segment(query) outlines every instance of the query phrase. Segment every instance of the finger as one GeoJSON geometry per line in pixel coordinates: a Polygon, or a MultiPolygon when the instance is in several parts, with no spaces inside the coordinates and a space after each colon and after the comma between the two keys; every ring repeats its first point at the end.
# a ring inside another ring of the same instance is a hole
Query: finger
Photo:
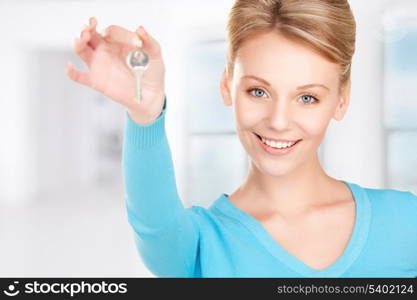
{"type": "Polygon", "coordinates": [[[65,68],[67,76],[74,81],[84,85],[87,86],[92,87],[90,76],[90,73],[74,69],[72,62],[67,62],[66,64],[66,68],[65,68]]]}
{"type": "Polygon", "coordinates": [[[87,31],[83,31],[80,38],[75,38],[73,45],[73,49],[76,54],[84,61],[87,63],[90,61],[93,54],[93,50],[92,49],[89,45],[90,38],[91,36],[89,32],[87,31]]]}
{"type": "Polygon", "coordinates": [[[98,45],[103,41],[103,37],[98,33],[96,29],[97,25],[97,20],[95,17],[91,17],[89,18],[89,22],[91,38],[89,43],[93,50],[95,50],[98,45]]]}
{"type": "Polygon", "coordinates": [[[146,52],[152,57],[157,57],[161,55],[161,49],[159,44],[155,38],[146,30],[145,30],[143,26],[139,26],[136,31],[143,43],[142,49],[146,52]]]}
{"type": "Polygon", "coordinates": [[[105,32],[104,39],[109,42],[119,43],[123,44],[132,45],[132,47],[136,46],[137,47],[141,45],[137,44],[134,44],[132,40],[133,39],[138,37],[135,33],[116,25],[111,25],[106,28],[105,32]]]}

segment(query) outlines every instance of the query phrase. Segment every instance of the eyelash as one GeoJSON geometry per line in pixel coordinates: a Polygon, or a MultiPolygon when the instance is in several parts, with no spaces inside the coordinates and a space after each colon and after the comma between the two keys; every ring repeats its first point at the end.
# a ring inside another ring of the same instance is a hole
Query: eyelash
{"type": "MultiPolygon", "coordinates": [[[[307,103],[303,103],[306,105],[310,105],[315,104],[320,102],[320,101],[316,95],[314,94],[304,94],[303,96],[302,94],[302,98],[304,96],[309,96],[313,98],[314,100],[313,102],[307,103]]],[[[259,90],[265,93],[266,92],[261,89],[257,88],[252,88],[247,90],[247,93],[249,93],[249,95],[253,96],[253,93],[252,95],[251,92],[255,90],[259,90]]],[[[254,96],[255,98],[259,98],[261,97],[256,97],[254,96]]]]}

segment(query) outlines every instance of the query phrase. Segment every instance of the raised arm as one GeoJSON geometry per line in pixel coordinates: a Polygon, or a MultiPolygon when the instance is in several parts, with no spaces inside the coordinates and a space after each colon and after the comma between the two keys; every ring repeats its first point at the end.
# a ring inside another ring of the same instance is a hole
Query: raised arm
{"type": "Polygon", "coordinates": [[[134,231],[134,235],[137,248],[145,264],[155,275],[163,277],[192,277],[196,266],[199,238],[199,233],[197,219],[194,211],[190,208],[185,209],[178,195],[172,159],[165,129],[166,99],[165,104],[162,112],[158,118],[149,124],[144,126],[134,122],[127,112],[126,117],[125,133],[123,145],[123,157],[122,162],[125,188],[126,192],[126,207],[129,221],[134,231]]]}
{"type": "Polygon", "coordinates": [[[126,205],[128,220],[132,227],[137,247],[145,264],[155,275],[165,277],[186,277],[193,276],[196,265],[199,241],[198,219],[193,210],[184,208],[177,192],[171,155],[164,127],[166,101],[164,84],[165,68],[159,43],[141,26],[133,33],[119,26],[111,25],[101,35],[96,31],[97,21],[93,16],[74,42],[73,50],[87,65],[89,72],[74,69],[71,63],[67,63],[66,72],[69,78],[78,83],[87,86],[126,107],[126,121],[123,150],[123,172],[126,191],[126,205]],[[136,101],[135,75],[126,63],[126,58],[130,52],[140,48],[149,55],[149,64],[141,78],[141,102],[136,101]]]}

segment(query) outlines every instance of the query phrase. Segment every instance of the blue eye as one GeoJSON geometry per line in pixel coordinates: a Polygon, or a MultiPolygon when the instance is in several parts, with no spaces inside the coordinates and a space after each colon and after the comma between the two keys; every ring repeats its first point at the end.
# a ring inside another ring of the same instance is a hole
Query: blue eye
{"type": "Polygon", "coordinates": [[[258,97],[259,95],[261,98],[262,94],[260,95],[260,93],[258,92],[265,93],[263,90],[256,88],[252,88],[254,89],[250,89],[246,91],[248,92],[252,95],[253,95],[252,92],[253,91],[258,91],[257,95],[254,96],[258,98],[260,97],[258,97]]]}
{"type": "MultiPolygon", "coordinates": [[[[306,105],[318,103],[319,101],[315,96],[307,94],[304,94],[300,99],[302,100],[303,104],[307,104],[306,105]]],[[[265,92],[261,89],[257,88],[254,88],[247,90],[248,93],[256,98],[260,98],[265,92]],[[255,90],[255,94],[251,93],[255,90]]]]}
{"type": "Polygon", "coordinates": [[[315,97],[311,95],[307,95],[307,94],[301,97],[302,102],[305,104],[313,104],[319,101],[318,100],[316,97],[315,97]]]}

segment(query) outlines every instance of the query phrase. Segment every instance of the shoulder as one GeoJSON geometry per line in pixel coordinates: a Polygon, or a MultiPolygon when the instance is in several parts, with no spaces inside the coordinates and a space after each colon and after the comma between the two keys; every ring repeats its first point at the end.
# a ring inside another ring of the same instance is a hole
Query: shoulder
{"type": "Polygon", "coordinates": [[[410,191],[394,189],[380,189],[363,187],[364,191],[371,197],[375,199],[378,199],[388,201],[405,201],[414,202],[417,206],[417,196],[410,191]]]}
{"type": "Polygon", "coordinates": [[[185,209],[186,213],[191,217],[196,225],[200,227],[200,229],[204,228],[206,227],[209,220],[214,218],[211,212],[206,208],[202,206],[198,205],[191,205],[185,209]]]}
{"type": "Polygon", "coordinates": [[[394,209],[398,208],[409,209],[415,212],[417,211],[417,196],[413,193],[411,191],[394,189],[381,189],[365,187],[359,187],[364,191],[373,205],[382,206],[386,208],[390,208],[394,209]]]}
{"type": "Polygon", "coordinates": [[[417,247],[417,196],[410,191],[395,189],[381,189],[364,187],[360,187],[362,190],[362,195],[364,196],[364,200],[370,204],[370,216],[373,226],[378,230],[382,228],[384,229],[385,234],[399,237],[412,237],[417,247]]]}

